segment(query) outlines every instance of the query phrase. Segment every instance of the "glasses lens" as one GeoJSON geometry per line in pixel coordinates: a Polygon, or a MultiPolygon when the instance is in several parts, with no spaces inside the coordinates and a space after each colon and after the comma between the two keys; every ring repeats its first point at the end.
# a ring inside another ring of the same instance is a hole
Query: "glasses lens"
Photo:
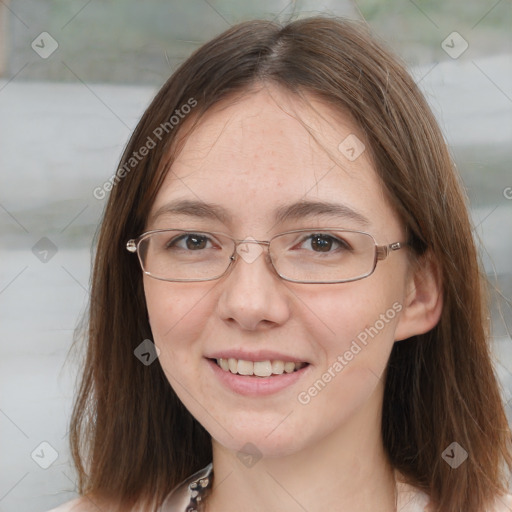
{"type": "Polygon", "coordinates": [[[168,230],[159,232],[149,233],[139,242],[139,256],[144,271],[154,277],[165,280],[188,281],[213,279],[222,275],[230,264],[230,258],[234,250],[234,243],[228,238],[218,234],[177,230],[168,230]]]}
{"type": "Polygon", "coordinates": [[[272,261],[277,271],[283,278],[303,282],[334,282],[356,280],[371,274],[375,267],[375,240],[367,233],[339,230],[314,231],[300,231],[279,235],[272,240],[270,248],[272,261]]]}

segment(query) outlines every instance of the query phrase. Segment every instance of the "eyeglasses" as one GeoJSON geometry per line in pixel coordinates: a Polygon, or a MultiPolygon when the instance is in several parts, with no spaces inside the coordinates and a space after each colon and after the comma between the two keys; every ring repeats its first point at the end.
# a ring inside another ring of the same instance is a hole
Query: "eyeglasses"
{"type": "Polygon", "coordinates": [[[175,229],[153,230],[127,242],[126,249],[132,253],[137,253],[143,272],[153,278],[166,281],[185,282],[216,280],[225,275],[240,257],[250,264],[263,253],[262,244],[268,248],[268,260],[277,274],[283,279],[291,282],[324,284],[349,282],[365,278],[373,273],[379,260],[383,260],[393,251],[403,248],[407,244],[399,242],[378,246],[372,235],[364,232],[341,229],[316,228],[294,230],[276,235],[267,241],[260,241],[250,238],[238,240],[220,232],[207,232],[175,229]]]}

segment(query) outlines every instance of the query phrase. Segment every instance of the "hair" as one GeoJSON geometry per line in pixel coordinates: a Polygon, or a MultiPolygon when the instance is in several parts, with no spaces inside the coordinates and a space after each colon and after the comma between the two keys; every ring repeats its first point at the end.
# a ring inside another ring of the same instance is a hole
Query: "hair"
{"type": "Polygon", "coordinates": [[[364,23],[335,18],[313,17],[284,24],[259,20],[238,24],[196,50],[165,83],[141,118],[123,153],[98,235],[86,332],[87,348],[85,364],[72,415],[70,440],[81,495],[108,497],[122,509],[135,504],[158,506],[175,485],[211,461],[211,437],[179,401],[159,364],[142,365],[132,353],[142,340],[151,338],[139,263],[125,248],[126,241],[141,234],[156,195],[176,152],[177,135],[184,132],[185,123],[170,120],[185,104],[194,105],[193,117],[196,123],[211,106],[260,84],[276,85],[294,94],[313,94],[341,112],[349,112],[366,137],[374,167],[393,206],[406,229],[413,252],[420,258],[431,257],[438,263],[444,304],[440,320],[430,332],[395,343],[387,366],[382,419],[382,439],[391,464],[412,484],[429,494],[435,510],[475,512],[486,509],[498,495],[506,492],[507,472],[512,466],[511,437],[490,355],[487,300],[464,195],[443,136],[426,101],[403,64],[374,37],[364,23]],[[469,458],[455,470],[442,460],[441,453],[455,440],[469,453],[469,458]],[[151,139],[156,145],[143,156],[136,154],[151,139]]]}

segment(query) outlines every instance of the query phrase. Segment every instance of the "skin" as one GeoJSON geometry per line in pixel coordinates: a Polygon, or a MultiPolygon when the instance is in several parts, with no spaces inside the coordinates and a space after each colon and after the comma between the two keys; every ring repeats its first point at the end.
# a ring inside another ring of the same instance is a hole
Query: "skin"
{"type": "MultiPolygon", "coordinates": [[[[145,294],[154,341],[161,352],[159,359],[168,379],[183,403],[212,436],[216,485],[206,504],[209,511],[247,511],[394,510],[395,488],[393,471],[385,457],[380,432],[384,371],[394,342],[431,329],[440,316],[441,304],[435,267],[427,263],[414,272],[407,250],[399,250],[379,262],[373,275],[358,281],[336,284],[302,284],[283,281],[274,273],[264,254],[249,264],[240,258],[229,274],[215,281],[189,283],[167,282],[144,276],[145,294]],[[205,356],[216,351],[235,348],[275,350],[310,364],[299,381],[276,394],[263,397],[243,397],[226,388],[214,375],[205,356]],[[402,310],[306,405],[296,398],[322,376],[363,330],[373,324],[397,303],[402,310]],[[255,446],[262,457],[247,468],[236,454],[247,442],[255,446]]],[[[309,95],[307,104],[273,86],[256,89],[233,102],[223,102],[212,108],[188,137],[158,193],[149,216],[147,230],[176,227],[225,232],[239,239],[267,240],[275,234],[294,229],[325,226],[368,231],[381,245],[404,240],[404,228],[386,198],[366,150],[354,161],[349,160],[336,148],[348,135],[355,134],[363,142],[364,137],[348,116],[334,115],[331,108],[309,95]],[[276,208],[302,199],[330,201],[347,205],[369,219],[365,228],[350,218],[322,216],[276,224],[273,213],[276,208]],[[187,216],[154,215],[161,207],[178,198],[221,204],[232,216],[224,222],[187,216]]]]}

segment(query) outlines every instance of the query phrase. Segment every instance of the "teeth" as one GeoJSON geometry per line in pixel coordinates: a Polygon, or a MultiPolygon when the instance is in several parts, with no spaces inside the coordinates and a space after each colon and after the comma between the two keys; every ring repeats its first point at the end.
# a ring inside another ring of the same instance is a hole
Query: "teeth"
{"type": "Polygon", "coordinates": [[[279,375],[283,373],[284,369],[284,362],[282,361],[277,360],[272,362],[272,373],[279,375]]]}
{"type": "Polygon", "coordinates": [[[254,371],[254,365],[252,362],[243,360],[238,360],[237,373],[241,375],[253,375],[254,371]]]}
{"type": "Polygon", "coordinates": [[[295,363],[291,362],[288,362],[284,363],[284,372],[288,373],[292,373],[295,369],[295,363]]]}
{"type": "Polygon", "coordinates": [[[272,375],[280,375],[284,373],[291,373],[304,367],[307,364],[303,362],[294,362],[278,360],[270,361],[271,360],[253,362],[244,360],[239,360],[232,358],[226,359],[221,358],[216,359],[217,363],[224,371],[228,371],[234,374],[249,376],[255,375],[261,377],[268,377],[272,375]]]}
{"type": "Polygon", "coordinates": [[[260,362],[254,362],[253,365],[253,371],[254,375],[262,377],[267,377],[271,375],[272,373],[272,365],[270,361],[262,361],[260,362]]]}

